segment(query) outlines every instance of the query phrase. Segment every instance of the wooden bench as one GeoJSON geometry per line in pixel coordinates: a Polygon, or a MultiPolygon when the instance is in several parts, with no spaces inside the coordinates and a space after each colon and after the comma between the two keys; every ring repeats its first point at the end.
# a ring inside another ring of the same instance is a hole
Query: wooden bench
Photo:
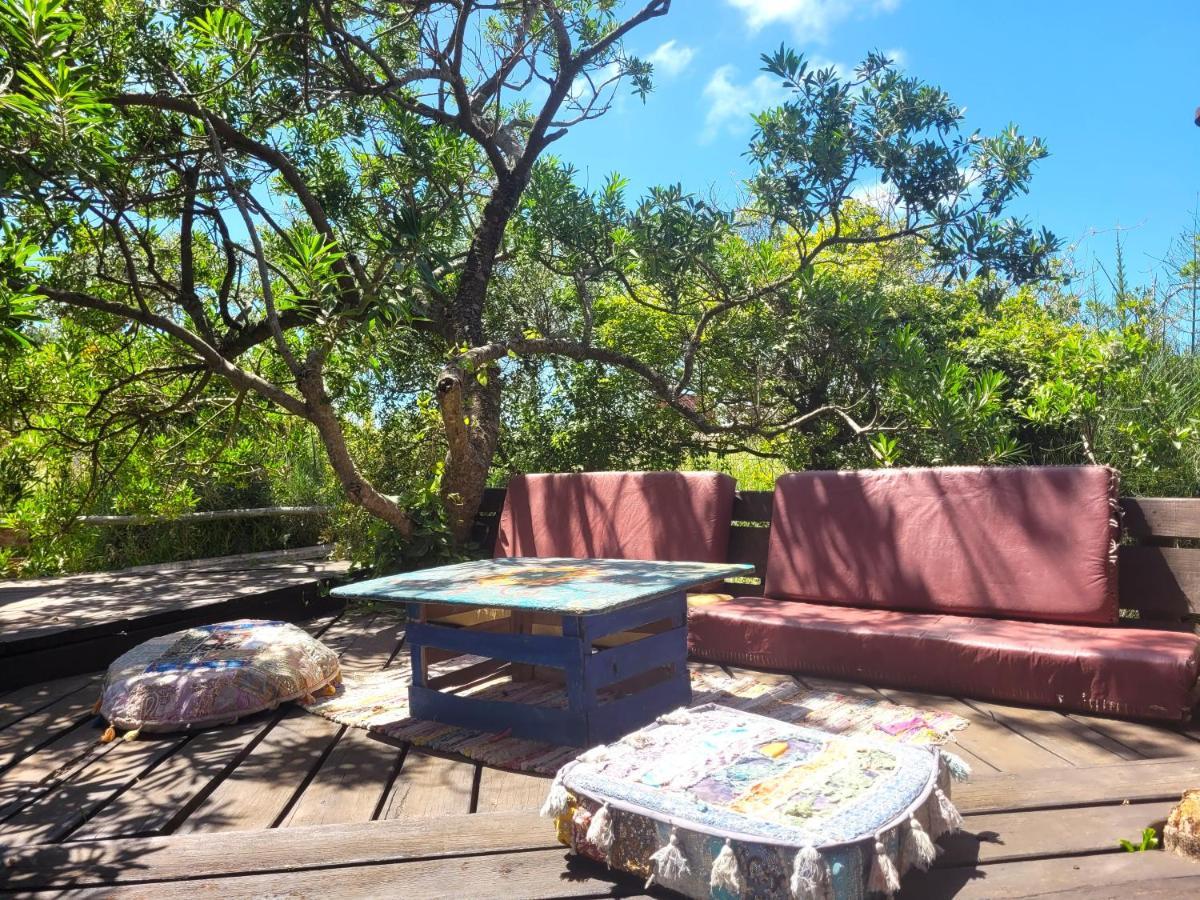
{"type": "MultiPolygon", "coordinates": [[[[1193,632],[1200,621],[1200,498],[1143,498],[1125,497],[1121,499],[1123,538],[1119,553],[1119,597],[1123,620],[1127,625],[1193,632]]],[[[761,596],[768,547],[773,492],[769,491],[738,491],[735,497],[728,561],[755,565],[756,576],[725,585],[726,592],[748,596],[761,596]]],[[[502,488],[489,488],[485,493],[472,537],[489,554],[493,548],[506,490],[502,488]]]]}

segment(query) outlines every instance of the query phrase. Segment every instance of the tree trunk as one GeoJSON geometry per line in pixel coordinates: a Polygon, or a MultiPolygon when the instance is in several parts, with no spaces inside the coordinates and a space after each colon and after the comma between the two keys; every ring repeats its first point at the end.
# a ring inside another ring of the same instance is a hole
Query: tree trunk
{"type": "MultiPolygon", "coordinates": [[[[446,366],[438,379],[437,394],[448,447],[441,486],[441,496],[455,541],[461,545],[469,539],[475,516],[481,503],[491,462],[499,440],[501,404],[500,368],[493,364],[482,372],[470,372],[457,365],[446,366]]],[[[469,347],[486,344],[485,315],[488,289],[507,225],[529,180],[528,166],[501,177],[484,208],[480,225],[466,257],[454,300],[454,325],[459,343],[469,347]]]]}
{"type": "Polygon", "coordinates": [[[481,504],[492,459],[498,443],[500,427],[501,382],[498,366],[487,369],[486,384],[457,367],[448,367],[439,378],[437,392],[448,445],[441,485],[441,498],[449,519],[453,537],[458,544],[463,544],[469,539],[475,516],[481,504]]]}

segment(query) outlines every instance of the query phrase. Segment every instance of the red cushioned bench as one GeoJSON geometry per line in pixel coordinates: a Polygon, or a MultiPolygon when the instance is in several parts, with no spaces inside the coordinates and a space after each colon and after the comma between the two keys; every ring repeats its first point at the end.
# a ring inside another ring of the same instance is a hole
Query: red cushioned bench
{"type": "Polygon", "coordinates": [[[841,678],[861,682],[1136,718],[1183,720],[1196,705],[1200,639],[1193,633],[1120,626],[1117,595],[1117,477],[1105,467],[1039,467],[1035,468],[959,468],[797,473],[781,477],[776,484],[762,597],[742,597],[691,611],[689,643],[693,656],[706,661],[841,678]]]}

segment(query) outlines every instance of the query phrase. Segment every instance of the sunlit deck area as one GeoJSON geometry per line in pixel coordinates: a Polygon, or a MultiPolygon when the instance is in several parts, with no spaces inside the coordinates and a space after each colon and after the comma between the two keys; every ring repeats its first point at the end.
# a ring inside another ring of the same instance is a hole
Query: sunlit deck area
{"type": "MultiPolygon", "coordinates": [[[[394,745],[292,706],[214,730],[100,744],[100,726],[91,711],[101,674],[89,673],[47,681],[0,694],[0,843],[7,863],[0,873],[0,892],[95,893],[107,896],[308,896],[353,895],[560,897],[631,896],[645,892],[638,880],[570,856],[556,841],[553,827],[537,815],[548,780],[394,745]]],[[[903,897],[1113,896],[1178,897],[1200,892],[1200,867],[1163,852],[1124,853],[1117,843],[1161,822],[1182,791],[1200,780],[1200,732],[849,684],[820,682],[820,686],[958,714],[971,721],[954,749],[972,765],[975,776],[953,794],[967,819],[967,832],[949,840],[932,873],[906,877],[903,897]]],[[[404,625],[389,613],[353,611],[304,622],[305,628],[339,651],[347,673],[395,666],[404,643],[404,625]]]]}

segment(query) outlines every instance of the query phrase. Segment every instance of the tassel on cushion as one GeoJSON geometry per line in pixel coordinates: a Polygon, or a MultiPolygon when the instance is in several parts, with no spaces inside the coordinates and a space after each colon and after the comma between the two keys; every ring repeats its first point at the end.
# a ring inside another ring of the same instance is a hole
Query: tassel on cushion
{"type": "Polygon", "coordinates": [[[790,885],[793,900],[831,900],[833,895],[831,875],[828,865],[816,847],[809,846],[801,849],[796,855],[790,885]]]}
{"type": "Polygon", "coordinates": [[[710,873],[710,887],[714,890],[723,889],[736,896],[741,896],[744,888],[744,884],[730,840],[727,839],[718,855],[713,862],[710,873]]]}
{"type": "Polygon", "coordinates": [[[604,855],[606,863],[610,863],[610,856],[615,837],[613,825],[613,817],[607,802],[593,815],[586,834],[587,841],[598,849],[604,855]]]}
{"type": "Polygon", "coordinates": [[[951,776],[957,781],[964,782],[970,778],[972,773],[969,764],[959,756],[951,752],[942,751],[941,755],[951,776]]]}
{"type": "Polygon", "coordinates": [[[923,871],[928,870],[936,859],[937,849],[932,840],[915,816],[911,816],[909,820],[909,832],[905,846],[905,869],[914,867],[923,871]]]}
{"type": "Polygon", "coordinates": [[[115,727],[110,724],[103,733],[100,738],[100,742],[107,743],[114,741],[117,735],[115,727]]]}
{"type": "Polygon", "coordinates": [[[581,754],[578,758],[579,762],[599,764],[607,762],[610,754],[610,750],[608,746],[603,744],[592,748],[581,754]]]}
{"type": "Polygon", "coordinates": [[[899,891],[900,887],[899,873],[880,836],[877,835],[874,847],[874,852],[868,883],[868,891],[883,894],[889,898],[899,891]]]}
{"type": "Polygon", "coordinates": [[[541,816],[546,817],[558,818],[566,813],[570,805],[570,794],[562,783],[560,770],[554,777],[550,790],[540,812],[541,816]]]}
{"type": "Polygon", "coordinates": [[[135,728],[126,732],[123,737],[124,741],[129,742],[136,740],[140,734],[140,728],[135,728]]]}
{"type": "Polygon", "coordinates": [[[946,834],[956,832],[962,829],[964,823],[962,817],[941,788],[934,788],[934,801],[930,806],[930,815],[931,837],[936,840],[946,834]]]}
{"type": "Polygon", "coordinates": [[[691,720],[691,714],[687,707],[680,707],[679,709],[669,712],[658,717],[657,722],[662,724],[681,725],[689,724],[691,720]]]}
{"type": "Polygon", "coordinates": [[[660,882],[676,883],[690,874],[690,867],[687,860],[679,846],[676,828],[672,828],[668,843],[654,853],[650,857],[651,874],[644,885],[648,889],[657,878],[660,882]]]}

